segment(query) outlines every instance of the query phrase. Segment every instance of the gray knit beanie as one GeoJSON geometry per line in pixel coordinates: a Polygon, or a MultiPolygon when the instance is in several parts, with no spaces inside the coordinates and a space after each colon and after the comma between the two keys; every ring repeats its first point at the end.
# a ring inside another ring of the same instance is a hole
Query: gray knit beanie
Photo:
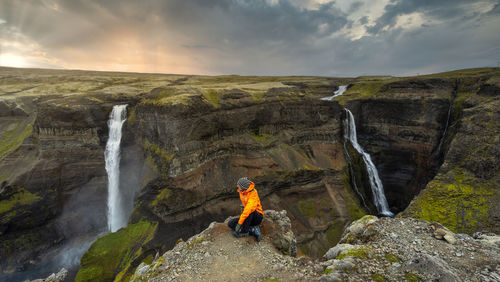
{"type": "Polygon", "coordinates": [[[238,180],[237,185],[243,189],[243,190],[247,190],[249,187],[251,183],[251,182],[247,177],[243,177],[238,180]]]}

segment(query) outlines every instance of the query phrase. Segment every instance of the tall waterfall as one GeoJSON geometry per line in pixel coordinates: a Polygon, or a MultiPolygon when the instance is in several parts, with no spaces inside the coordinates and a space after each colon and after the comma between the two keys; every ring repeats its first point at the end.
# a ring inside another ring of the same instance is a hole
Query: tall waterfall
{"type": "Polygon", "coordinates": [[[394,214],[389,210],[387,201],[384,192],[383,186],[378,174],[377,170],[371,159],[370,155],[364,151],[362,147],[358,144],[357,137],[356,128],[354,118],[351,112],[345,108],[347,117],[344,121],[344,126],[345,130],[344,135],[345,140],[349,140],[357,152],[361,154],[368,172],[370,184],[373,196],[374,202],[378,212],[386,216],[394,216],[394,214]]]}
{"type": "Polygon", "coordinates": [[[112,232],[114,232],[126,225],[127,220],[122,211],[122,201],[119,189],[119,178],[120,170],[119,166],[120,162],[120,146],[122,134],[122,126],[126,119],[126,105],[117,105],[113,107],[108,123],[109,131],[109,138],[106,145],[105,154],[105,166],[108,176],[108,199],[107,203],[108,207],[108,229],[112,232]]]}
{"type": "Polygon", "coordinates": [[[321,100],[326,100],[330,101],[334,98],[343,94],[347,89],[347,85],[342,85],[344,86],[339,86],[338,90],[334,92],[334,95],[332,96],[321,98],[321,100]]]}

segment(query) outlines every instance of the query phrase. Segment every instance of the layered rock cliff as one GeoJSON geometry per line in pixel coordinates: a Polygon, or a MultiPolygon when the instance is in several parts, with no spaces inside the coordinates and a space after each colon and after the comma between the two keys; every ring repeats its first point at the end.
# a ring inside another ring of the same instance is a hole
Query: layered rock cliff
{"type": "Polygon", "coordinates": [[[498,207],[500,200],[500,168],[499,164],[500,154],[500,84],[497,76],[491,73],[483,73],[460,78],[456,96],[451,113],[449,132],[453,132],[453,136],[447,135],[444,140],[445,155],[443,164],[434,178],[429,182],[424,190],[415,198],[402,216],[410,216],[432,221],[439,221],[455,232],[464,232],[470,234],[477,231],[487,231],[500,232],[500,211],[498,207]]]}
{"type": "MultiPolygon", "coordinates": [[[[444,213],[429,207],[437,197],[425,193],[437,193],[445,198],[448,192],[432,183],[467,183],[469,191],[459,190],[460,195],[498,195],[495,186],[498,180],[495,158],[498,154],[498,120],[495,106],[498,101],[499,69],[479,69],[414,78],[364,77],[349,79],[306,77],[248,77],[230,76],[214,77],[37,70],[2,69],[0,93],[0,181],[0,250],[7,255],[0,258],[3,275],[26,272],[45,262],[48,253],[54,254],[72,240],[89,241],[105,230],[106,198],[107,194],[103,152],[107,136],[107,119],[113,105],[128,104],[128,118],[124,126],[121,168],[121,182],[130,195],[135,194],[135,207],[127,228],[104,237],[95,243],[102,246],[127,238],[136,238],[126,242],[114,256],[117,262],[106,264],[112,274],[130,276],[139,263],[158,251],[167,251],[181,237],[185,239],[202,230],[213,220],[221,220],[240,211],[234,184],[244,174],[255,181],[265,208],[286,209],[291,219],[301,253],[320,256],[340,239],[344,226],[367,213],[375,213],[362,164],[354,153],[351,168],[345,159],[342,121],[344,117],[343,105],[355,114],[359,142],[372,156],[381,176],[392,212],[400,212],[418,195],[404,214],[439,221],[444,213]],[[332,101],[320,101],[321,97],[330,96],[341,85],[351,85],[346,93],[332,101]],[[448,176],[455,167],[465,167],[467,179],[448,176]],[[361,190],[362,199],[351,187],[354,178],[361,190]],[[461,160],[464,145],[470,152],[465,163],[461,160]],[[485,150],[473,151],[470,144],[476,144],[485,150]],[[475,182],[469,182],[471,170],[475,182]]],[[[481,200],[479,211],[483,225],[471,220],[459,220],[471,202],[457,196],[449,201],[460,216],[452,222],[442,222],[454,230],[474,231],[486,228],[498,232],[497,206],[481,200]]],[[[94,257],[80,270],[91,274],[92,265],[103,263],[98,257],[94,257]]]]}

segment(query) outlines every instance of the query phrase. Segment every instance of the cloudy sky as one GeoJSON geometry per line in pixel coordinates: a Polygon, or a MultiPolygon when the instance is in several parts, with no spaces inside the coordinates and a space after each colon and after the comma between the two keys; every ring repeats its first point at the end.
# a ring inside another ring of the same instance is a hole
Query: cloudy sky
{"type": "Polygon", "coordinates": [[[195,74],[292,75],[353,76],[371,74],[411,75],[443,71],[462,68],[500,65],[500,0],[340,0],[334,1],[318,0],[81,0],[0,0],[0,65],[5,66],[150,72],[195,74]]]}

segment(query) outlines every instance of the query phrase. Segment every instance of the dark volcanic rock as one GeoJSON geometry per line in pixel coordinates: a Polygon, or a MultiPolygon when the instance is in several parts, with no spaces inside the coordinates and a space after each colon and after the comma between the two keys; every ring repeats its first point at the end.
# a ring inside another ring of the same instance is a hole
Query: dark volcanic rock
{"type": "Polygon", "coordinates": [[[373,98],[351,101],[346,105],[354,114],[357,126],[359,144],[371,155],[378,169],[390,207],[397,213],[406,207],[416,194],[418,194],[435,172],[436,163],[440,161],[432,156],[433,151],[437,148],[446,125],[451,96],[454,89],[453,80],[445,80],[417,81],[412,80],[386,84],[378,93],[384,98],[373,98]]]}
{"type": "Polygon", "coordinates": [[[437,221],[443,224],[455,232],[462,232],[471,234],[477,231],[488,230],[492,232],[500,232],[500,212],[498,208],[500,197],[499,185],[500,181],[500,168],[498,160],[500,159],[500,111],[500,101],[498,96],[492,97],[482,96],[481,90],[476,94],[472,92],[482,88],[470,82],[464,84],[459,90],[455,104],[456,111],[452,113],[455,117],[455,122],[451,126],[451,130],[456,132],[454,138],[446,141],[448,148],[445,159],[436,176],[404,212],[403,216],[410,216],[432,221],[437,221]]]}

